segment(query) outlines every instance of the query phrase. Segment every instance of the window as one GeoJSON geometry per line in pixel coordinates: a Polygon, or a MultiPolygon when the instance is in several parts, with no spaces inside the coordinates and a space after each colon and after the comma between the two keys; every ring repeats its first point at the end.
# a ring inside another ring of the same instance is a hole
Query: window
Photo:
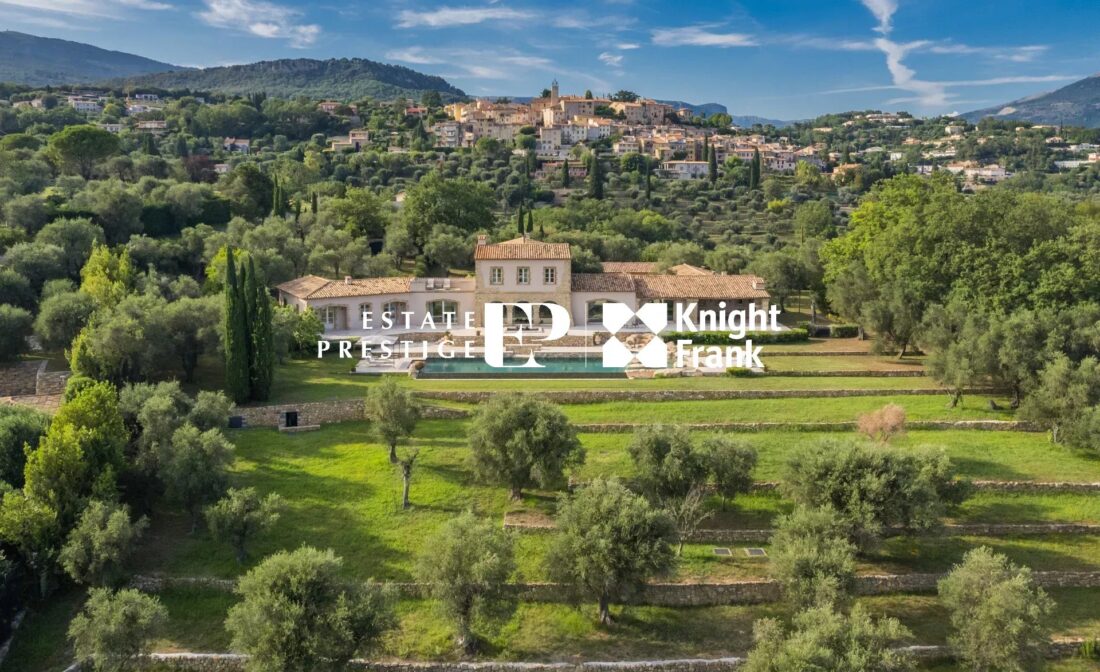
{"type": "Polygon", "coordinates": [[[551,266],[543,267],[543,280],[544,284],[556,284],[556,268],[551,266]]]}
{"type": "Polygon", "coordinates": [[[530,284],[530,267],[517,267],[517,283],[523,285],[530,284]]]}
{"type": "Polygon", "coordinates": [[[443,299],[428,302],[428,310],[437,328],[447,326],[448,318],[452,325],[455,321],[458,310],[458,302],[443,299]]]}
{"type": "Polygon", "coordinates": [[[383,303],[383,313],[389,313],[395,323],[404,320],[401,314],[407,312],[407,304],[402,301],[396,301],[392,302],[383,303]]]}
{"type": "Polygon", "coordinates": [[[490,267],[490,284],[495,285],[499,285],[503,284],[503,271],[502,267],[490,267]]]}
{"type": "Polygon", "coordinates": [[[359,328],[367,328],[366,321],[369,317],[373,323],[372,307],[372,303],[361,303],[359,306],[359,328]]]}
{"type": "Polygon", "coordinates": [[[587,308],[587,323],[598,324],[602,323],[603,315],[603,305],[607,300],[595,300],[588,303],[587,308]]]}
{"type": "Polygon", "coordinates": [[[329,306],[325,306],[321,309],[323,322],[326,328],[335,328],[337,323],[337,319],[339,308],[340,307],[331,305],[329,306]]]}

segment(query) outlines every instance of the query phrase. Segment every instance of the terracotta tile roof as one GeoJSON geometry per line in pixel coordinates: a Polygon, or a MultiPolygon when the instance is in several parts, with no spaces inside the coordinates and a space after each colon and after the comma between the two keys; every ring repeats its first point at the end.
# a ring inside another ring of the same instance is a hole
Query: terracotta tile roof
{"type": "Polygon", "coordinates": [[[567,260],[571,259],[569,243],[548,243],[522,238],[517,238],[511,240],[493,244],[479,245],[475,248],[474,260],[567,260]]]}
{"type": "Polygon", "coordinates": [[[389,277],[354,279],[343,281],[329,280],[315,276],[306,276],[278,285],[279,290],[296,297],[302,299],[340,298],[409,292],[411,288],[412,277],[389,277]]]}
{"type": "Polygon", "coordinates": [[[629,273],[604,273],[576,273],[571,275],[571,291],[576,292],[624,292],[631,293],[635,292],[636,287],[634,279],[629,273]]]}
{"type": "Polygon", "coordinates": [[[770,298],[760,277],[748,275],[636,275],[634,280],[638,288],[639,297],[646,299],[746,299],[770,298]]]}
{"type": "Polygon", "coordinates": [[[621,273],[644,274],[657,272],[657,263],[653,262],[602,262],[602,269],[604,273],[621,273]]]}
{"type": "Polygon", "coordinates": [[[668,269],[671,274],[679,276],[695,276],[714,275],[714,272],[703,268],[684,263],[673,266],[668,269]]]}

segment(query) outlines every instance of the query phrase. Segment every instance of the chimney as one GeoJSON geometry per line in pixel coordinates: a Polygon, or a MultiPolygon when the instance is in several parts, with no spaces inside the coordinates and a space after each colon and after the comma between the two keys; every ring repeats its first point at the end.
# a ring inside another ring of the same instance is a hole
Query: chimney
{"type": "Polygon", "coordinates": [[[761,290],[765,289],[765,281],[759,277],[755,277],[752,282],[752,288],[755,290],[761,290]]]}
{"type": "Polygon", "coordinates": [[[479,234],[477,240],[477,246],[485,246],[487,243],[487,235],[483,234],[479,234]]]}
{"type": "Polygon", "coordinates": [[[344,281],[345,285],[350,285],[351,283],[352,277],[350,276],[345,276],[344,281]]]}

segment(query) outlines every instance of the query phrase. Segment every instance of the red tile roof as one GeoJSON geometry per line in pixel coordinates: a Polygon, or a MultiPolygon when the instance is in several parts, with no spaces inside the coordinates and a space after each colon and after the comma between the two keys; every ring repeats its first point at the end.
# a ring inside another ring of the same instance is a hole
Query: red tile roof
{"type": "Polygon", "coordinates": [[[549,243],[522,238],[518,238],[494,244],[478,245],[475,249],[474,260],[571,260],[570,247],[568,243],[549,243]]]}
{"type": "Polygon", "coordinates": [[[283,283],[277,286],[280,291],[300,299],[341,298],[410,292],[413,277],[390,277],[351,279],[345,281],[329,280],[318,276],[310,275],[283,283]]]}
{"type": "Polygon", "coordinates": [[[608,273],[576,273],[571,275],[571,290],[575,292],[618,292],[633,293],[636,287],[633,277],[625,273],[608,273]]]}
{"type": "Polygon", "coordinates": [[[657,273],[658,266],[656,262],[602,262],[602,269],[604,273],[627,273],[640,274],[657,273]]]}
{"type": "Polygon", "coordinates": [[[701,299],[758,299],[770,298],[762,279],[757,276],[745,275],[638,275],[633,277],[638,289],[639,297],[647,299],[701,299]]]}

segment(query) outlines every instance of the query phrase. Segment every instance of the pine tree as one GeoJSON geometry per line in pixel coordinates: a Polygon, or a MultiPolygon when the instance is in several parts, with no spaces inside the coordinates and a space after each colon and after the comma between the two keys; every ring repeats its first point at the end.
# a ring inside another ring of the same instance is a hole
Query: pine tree
{"type": "Polygon", "coordinates": [[[249,257],[248,266],[248,285],[245,290],[251,297],[247,303],[249,308],[248,331],[251,338],[249,373],[251,399],[264,402],[269,398],[273,378],[274,362],[271,301],[264,284],[256,273],[253,261],[249,257]]]}
{"type": "Polygon", "coordinates": [[[528,210],[527,215],[527,221],[526,232],[529,236],[534,234],[534,225],[533,210],[528,210]]]}
{"type": "Polygon", "coordinates": [[[715,183],[718,177],[718,169],[715,148],[710,145],[708,153],[708,175],[709,181],[713,184],[715,183]]]}
{"type": "Polygon", "coordinates": [[[565,159],[562,165],[562,174],[561,176],[563,187],[568,188],[570,187],[571,178],[569,168],[569,163],[568,159],[565,159]]]}
{"type": "Polygon", "coordinates": [[[241,292],[232,248],[226,248],[226,266],[224,291],[225,371],[225,388],[230,397],[237,403],[242,403],[248,400],[250,396],[248,338],[245,303],[241,292]]]}

